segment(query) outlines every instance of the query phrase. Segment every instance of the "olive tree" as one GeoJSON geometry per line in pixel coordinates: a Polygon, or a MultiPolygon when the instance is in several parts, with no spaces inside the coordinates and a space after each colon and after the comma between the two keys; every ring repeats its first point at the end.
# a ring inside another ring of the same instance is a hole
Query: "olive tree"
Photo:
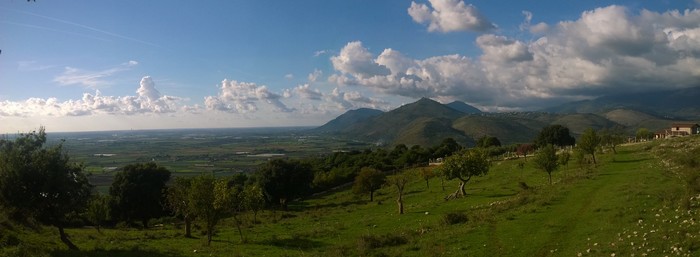
{"type": "Polygon", "coordinates": [[[397,190],[397,200],[396,200],[398,207],[399,214],[404,214],[404,209],[403,198],[405,186],[409,182],[411,177],[409,173],[405,172],[397,174],[386,177],[386,181],[387,185],[391,186],[395,186],[397,190]]]}
{"type": "Polygon", "coordinates": [[[286,210],[288,201],[308,195],[311,189],[311,185],[314,175],[311,165],[295,160],[286,160],[276,159],[268,162],[260,167],[255,174],[255,178],[258,184],[263,191],[267,199],[271,203],[278,203],[283,210],[286,210]]]}
{"type": "Polygon", "coordinates": [[[160,217],[165,214],[164,209],[166,202],[166,183],[170,177],[170,171],[165,168],[154,163],[138,163],[126,165],[121,172],[117,173],[111,186],[109,191],[113,201],[112,211],[114,217],[127,222],[141,221],[145,229],[148,227],[148,221],[152,218],[160,217]]]}
{"type": "Polygon", "coordinates": [[[538,152],[534,158],[534,162],[536,167],[548,173],[549,181],[550,185],[552,184],[551,173],[556,170],[559,166],[558,157],[557,159],[556,150],[553,145],[550,144],[541,148],[538,152]]]}
{"type": "Polygon", "coordinates": [[[36,221],[44,225],[53,226],[58,229],[61,241],[71,249],[79,249],[76,245],[71,242],[64,230],[70,217],[75,216],[84,210],[92,192],[92,188],[83,172],[83,166],[70,162],[69,156],[64,152],[61,144],[46,148],[44,146],[47,140],[45,131],[43,127],[38,131],[18,135],[13,141],[6,137],[0,139],[0,211],[4,211],[13,220],[25,222],[36,221]]]}
{"type": "Polygon", "coordinates": [[[354,193],[357,194],[370,193],[370,202],[372,202],[374,193],[377,190],[385,183],[386,176],[380,171],[373,168],[365,167],[360,170],[360,173],[356,176],[355,181],[352,188],[354,193]]]}
{"type": "Polygon", "coordinates": [[[167,201],[169,208],[173,211],[175,215],[182,217],[185,224],[185,237],[192,238],[191,231],[191,224],[194,219],[194,212],[190,208],[190,199],[189,195],[191,190],[192,178],[180,177],[176,177],[172,184],[168,187],[167,192],[167,201]]]}
{"type": "Polygon", "coordinates": [[[457,179],[460,181],[459,186],[456,192],[446,197],[448,199],[461,197],[467,195],[464,188],[466,183],[469,182],[472,177],[477,176],[482,176],[487,174],[491,165],[488,155],[485,151],[478,149],[471,149],[448,157],[440,167],[440,171],[445,175],[448,180],[457,179]]]}
{"type": "Polygon", "coordinates": [[[595,153],[601,142],[601,139],[593,128],[587,128],[581,136],[577,145],[577,146],[583,153],[591,155],[594,165],[598,165],[597,164],[595,156],[595,153]]]}

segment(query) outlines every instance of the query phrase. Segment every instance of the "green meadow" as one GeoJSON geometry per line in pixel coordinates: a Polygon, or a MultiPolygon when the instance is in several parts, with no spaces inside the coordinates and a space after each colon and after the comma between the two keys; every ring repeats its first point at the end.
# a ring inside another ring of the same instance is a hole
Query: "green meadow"
{"type": "Polygon", "coordinates": [[[700,252],[700,194],[692,190],[700,180],[691,175],[700,173],[697,165],[700,152],[700,137],[695,136],[620,146],[615,153],[608,151],[599,153],[599,164],[577,163],[573,160],[553,173],[553,185],[549,184],[546,173],[535,168],[530,157],[494,162],[487,176],[474,178],[466,184],[467,197],[447,201],[442,198],[458,189],[458,181],[443,181],[437,176],[427,182],[416,175],[404,191],[405,214],[398,215],[395,188],[386,186],[375,193],[375,202],[369,202],[369,196],[359,196],[352,193],[349,187],[293,202],[287,212],[266,210],[257,214],[257,223],[253,223],[253,213],[244,213],[241,237],[232,218],[222,221],[210,246],[206,246],[206,235],[195,226],[194,238],[185,238],[181,221],[174,218],[156,220],[151,224],[159,224],[149,229],[107,228],[100,232],[90,227],[67,229],[72,241],[81,248],[80,252],[68,250],[58,239],[58,233],[54,228],[40,227],[30,230],[5,225],[0,228],[8,233],[2,240],[13,238],[22,243],[0,249],[0,256],[275,256],[698,256],[700,252]]]}

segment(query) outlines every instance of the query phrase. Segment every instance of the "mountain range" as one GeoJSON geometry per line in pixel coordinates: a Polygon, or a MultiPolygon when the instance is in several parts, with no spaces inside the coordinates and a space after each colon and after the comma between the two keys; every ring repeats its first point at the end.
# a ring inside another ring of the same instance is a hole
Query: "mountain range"
{"type": "Polygon", "coordinates": [[[700,115],[700,87],[693,88],[631,94],[605,96],[590,100],[573,102],[532,112],[487,113],[463,102],[456,101],[448,104],[443,104],[427,98],[423,98],[417,101],[386,112],[366,108],[348,111],[311,132],[375,142],[382,145],[394,145],[399,144],[429,146],[436,145],[443,139],[449,137],[464,145],[473,146],[476,140],[483,136],[495,136],[505,145],[532,142],[542,128],[549,125],[558,124],[568,127],[574,136],[578,136],[587,128],[601,129],[617,126],[624,127],[630,136],[639,128],[645,128],[654,131],[669,127],[673,121],[684,121],[699,122],[700,115]]]}

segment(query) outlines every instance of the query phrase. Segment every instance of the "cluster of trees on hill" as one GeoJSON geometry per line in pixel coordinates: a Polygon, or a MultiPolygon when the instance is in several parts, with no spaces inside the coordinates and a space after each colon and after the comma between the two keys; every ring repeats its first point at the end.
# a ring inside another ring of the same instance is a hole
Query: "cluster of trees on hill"
{"type": "MultiPolygon", "coordinates": [[[[431,148],[396,146],[390,150],[381,149],[333,153],[329,155],[298,160],[274,159],[259,167],[255,173],[222,177],[206,174],[194,177],[172,177],[171,171],[154,163],[138,163],[125,166],[115,176],[108,195],[101,195],[89,184],[82,166],[72,163],[60,144],[45,148],[46,134],[43,128],[39,131],[17,136],[14,140],[0,139],[0,210],[11,219],[24,224],[40,224],[57,227],[61,239],[70,249],[77,249],[63,229],[76,221],[94,224],[99,231],[101,226],[119,223],[148,227],[150,220],[165,216],[181,217],[185,225],[185,236],[190,237],[192,222],[201,222],[209,243],[219,221],[223,218],[233,217],[242,240],[240,213],[245,211],[252,212],[254,223],[257,213],[264,208],[279,208],[286,211],[289,202],[342,185],[352,186],[353,192],[369,195],[372,202],[375,190],[387,185],[396,188],[399,213],[403,213],[403,189],[412,177],[420,177],[426,181],[426,188],[431,177],[440,176],[448,180],[459,179],[459,188],[445,199],[464,197],[466,183],[476,176],[488,174],[492,157],[510,151],[524,156],[539,149],[534,160],[536,166],[549,174],[551,184],[551,173],[569,161],[569,151],[557,155],[557,147],[573,146],[576,141],[570,134],[568,128],[558,125],[544,127],[532,144],[501,146],[498,138],[487,136],[480,138],[476,148],[465,149],[450,138],[431,148]],[[429,161],[438,158],[446,158],[439,169],[419,169],[419,174],[408,174],[401,171],[407,167],[426,166],[429,161]]],[[[595,154],[602,146],[613,150],[626,139],[624,133],[619,127],[597,131],[588,128],[579,139],[573,154],[581,161],[587,156],[596,164],[595,154]]]]}

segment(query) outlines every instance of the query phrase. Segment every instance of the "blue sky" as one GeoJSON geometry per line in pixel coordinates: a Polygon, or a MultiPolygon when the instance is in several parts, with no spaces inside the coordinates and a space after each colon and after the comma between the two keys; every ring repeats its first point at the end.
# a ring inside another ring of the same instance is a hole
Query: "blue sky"
{"type": "Polygon", "coordinates": [[[397,1],[158,1],[15,1],[0,1],[0,133],[31,131],[43,125],[50,131],[65,131],[212,127],[295,126],[320,125],[350,109],[365,107],[387,110],[427,97],[443,102],[461,100],[486,111],[509,111],[532,110],[569,101],[591,98],[610,93],[700,86],[700,14],[698,1],[568,1],[469,1],[445,0],[397,1]]]}

